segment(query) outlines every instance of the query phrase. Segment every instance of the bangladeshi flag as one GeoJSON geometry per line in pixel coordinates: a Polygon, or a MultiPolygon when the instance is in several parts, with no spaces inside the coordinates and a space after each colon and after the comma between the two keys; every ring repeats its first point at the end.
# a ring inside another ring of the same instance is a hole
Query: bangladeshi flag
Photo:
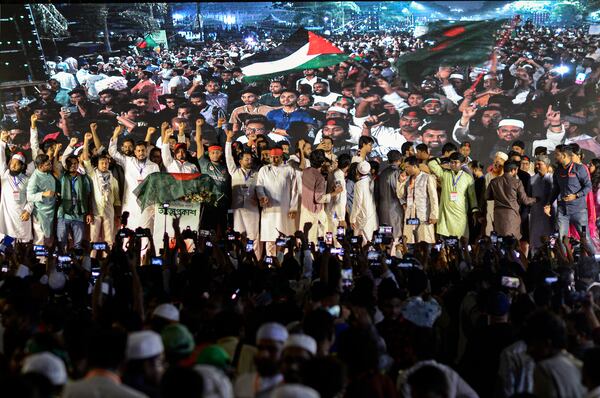
{"type": "Polygon", "coordinates": [[[153,49],[153,48],[158,46],[158,45],[152,37],[152,36],[148,34],[145,38],[136,45],[136,47],[142,49],[149,48],[153,49]]]}
{"type": "Polygon", "coordinates": [[[291,72],[300,71],[307,69],[319,68],[334,65],[348,59],[348,55],[324,38],[310,31],[300,28],[279,46],[268,51],[255,54],[241,61],[240,65],[246,82],[251,82],[270,78],[287,74],[291,72]]]}
{"type": "Polygon", "coordinates": [[[413,52],[402,55],[397,62],[397,68],[400,76],[413,82],[419,82],[423,76],[434,74],[440,65],[455,66],[474,66],[484,62],[489,59],[496,41],[495,33],[508,21],[502,20],[462,21],[457,22],[439,21],[428,25],[428,32],[418,38],[425,43],[426,47],[413,52]]]}
{"type": "Polygon", "coordinates": [[[216,189],[214,182],[210,176],[197,173],[152,173],[145,178],[143,182],[136,187],[133,192],[137,197],[138,203],[142,209],[155,204],[159,204],[170,203],[188,197],[196,196],[198,199],[202,198],[208,204],[214,204],[222,196],[216,189]]]}

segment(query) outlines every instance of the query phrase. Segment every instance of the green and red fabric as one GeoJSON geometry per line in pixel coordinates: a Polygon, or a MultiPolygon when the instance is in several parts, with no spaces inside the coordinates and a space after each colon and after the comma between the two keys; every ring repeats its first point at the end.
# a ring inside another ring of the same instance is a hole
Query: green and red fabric
{"type": "Polygon", "coordinates": [[[439,21],[429,25],[427,33],[418,37],[429,46],[419,50],[402,55],[397,62],[397,66],[400,76],[414,82],[420,81],[423,76],[434,74],[440,65],[459,66],[477,65],[489,59],[496,41],[495,32],[502,27],[506,20],[463,21],[457,22],[439,21]]]}
{"type": "Polygon", "coordinates": [[[214,182],[209,176],[198,173],[154,173],[147,176],[141,184],[134,190],[138,203],[142,209],[155,204],[162,204],[184,199],[186,197],[196,197],[206,199],[202,202],[212,205],[218,200],[220,195],[217,191],[214,182]]]}
{"type": "Polygon", "coordinates": [[[158,46],[158,45],[152,37],[152,36],[148,34],[145,38],[136,45],[137,48],[143,49],[148,48],[152,49],[158,46]]]}
{"type": "Polygon", "coordinates": [[[271,78],[306,69],[320,68],[337,64],[348,59],[348,55],[324,38],[312,32],[301,28],[292,35],[283,43],[277,47],[268,51],[256,54],[241,61],[240,66],[246,82],[251,82],[271,78]]]}

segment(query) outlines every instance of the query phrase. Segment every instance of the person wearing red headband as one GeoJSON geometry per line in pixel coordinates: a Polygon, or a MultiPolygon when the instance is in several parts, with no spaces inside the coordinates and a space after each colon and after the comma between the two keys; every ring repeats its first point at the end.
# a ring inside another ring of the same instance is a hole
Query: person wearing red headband
{"type": "Polygon", "coordinates": [[[215,229],[219,238],[225,232],[227,224],[227,213],[230,203],[230,198],[228,192],[230,192],[230,177],[226,165],[222,162],[223,150],[221,146],[213,144],[208,147],[208,156],[205,155],[205,149],[202,142],[202,129],[204,120],[198,119],[196,126],[196,134],[197,156],[200,169],[200,173],[205,174],[212,178],[216,186],[217,195],[218,201],[215,207],[211,207],[205,213],[205,225],[206,229],[215,229]]]}
{"type": "Polygon", "coordinates": [[[260,237],[262,242],[266,242],[266,254],[272,256],[276,254],[275,242],[280,232],[291,236],[294,232],[294,220],[296,216],[299,196],[295,170],[291,166],[283,164],[283,152],[281,148],[272,148],[270,154],[271,164],[262,167],[258,172],[256,190],[262,210],[260,237]]]}
{"type": "MultiPolygon", "coordinates": [[[[179,143],[175,144],[174,150],[172,155],[169,143],[169,138],[173,131],[169,129],[164,129],[162,132],[162,139],[161,154],[164,166],[169,173],[198,173],[198,168],[187,160],[187,145],[184,143],[179,143]]],[[[203,120],[198,118],[197,122],[203,120]]]]}

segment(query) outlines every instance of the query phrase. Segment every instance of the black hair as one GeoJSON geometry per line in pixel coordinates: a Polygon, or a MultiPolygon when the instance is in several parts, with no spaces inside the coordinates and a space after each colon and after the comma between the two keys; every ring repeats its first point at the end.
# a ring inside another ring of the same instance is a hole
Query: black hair
{"type": "Polygon", "coordinates": [[[362,136],[359,138],[358,147],[359,149],[368,144],[374,144],[374,142],[375,142],[373,138],[369,136],[362,136]]]}
{"type": "Polygon", "coordinates": [[[504,164],[504,171],[505,173],[509,173],[513,171],[514,170],[518,170],[519,168],[519,164],[515,161],[509,161],[504,164]]]}
{"type": "Polygon", "coordinates": [[[525,323],[523,334],[525,342],[529,345],[536,341],[543,342],[549,341],[552,348],[559,350],[565,348],[567,344],[567,336],[566,327],[562,319],[549,311],[545,310],[540,310],[531,315],[525,323]]]}
{"type": "Polygon", "coordinates": [[[189,96],[190,100],[192,98],[199,98],[203,100],[206,100],[206,94],[200,91],[193,91],[189,96]]]}
{"type": "Polygon", "coordinates": [[[469,164],[469,165],[471,168],[484,169],[484,166],[480,161],[476,160],[472,160],[469,164]]]}
{"type": "Polygon", "coordinates": [[[461,162],[462,163],[464,162],[465,158],[463,155],[458,152],[454,152],[449,156],[449,160],[451,161],[455,161],[457,160],[461,162]]]}
{"type": "Polygon", "coordinates": [[[40,154],[36,157],[35,162],[35,166],[38,167],[50,160],[50,158],[48,155],[44,154],[40,154]]]}
{"type": "Polygon", "coordinates": [[[408,151],[414,144],[413,142],[408,141],[401,145],[401,151],[402,155],[405,155],[408,151]]]}
{"type": "Polygon", "coordinates": [[[416,151],[427,152],[428,152],[429,147],[425,144],[421,143],[422,144],[419,144],[415,147],[416,151]]]}
{"type": "Polygon", "coordinates": [[[410,386],[411,390],[419,396],[429,396],[448,397],[448,393],[449,387],[447,378],[444,372],[438,367],[431,365],[424,365],[419,368],[408,376],[407,382],[410,386]]]}
{"type": "Polygon", "coordinates": [[[516,146],[522,149],[525,149],[525,143],[521,140],[517,140],[513,142],[511,146],[516,146]]]}
{"type": "Polygon", "coordinates": [[[419,162],[416,156],[408,156],[404,161],[404,163],[413,166],[418,166],[419,162]]]}
{"type": "Polygon", "coordinates": [[[352,157],[348,154],[342,154],[337,157],[338,168],[341,169],[342,169],[349,166],[351,163],[352,157]]]}
{"type": "Polygon", "coordinates": [[[445,153],[449,152],[454,151],[454,152],[458,150],[457,146],[453,143],[452,142],[448,142],[442,146],[442,154],[445,153]]]}
{"type": "Polygon", "coordinates": [[[317,149],[313,151],[312,151],[309,157],[311,167],[316,168],[320,168],[327,159],[325,155],[325,152],[321,149],[317,149]]]}

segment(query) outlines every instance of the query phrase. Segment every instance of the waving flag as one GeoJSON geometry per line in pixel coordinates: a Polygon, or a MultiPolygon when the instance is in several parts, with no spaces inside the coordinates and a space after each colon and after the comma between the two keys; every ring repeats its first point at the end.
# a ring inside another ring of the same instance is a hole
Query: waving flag
{"type": "Polygon", "coordinates": [[[136,46],[138,48],[142,49],[149,48],[153,49],[153,48],[158,46],[158,45],[151,35],[147,34],[143,41],[139,42],[136,46]]]}
{"type": "Polygon", "coordinates": [[[256,54],[243,60],[240,64],[245,82],[250,82],[283,75],[291,72],[334,65],[348,59],[348,55],[324,38],[312,32],[301,28],[279,46],[268,51],[256,54]]]}
{"type": "Polygon", "coordinates": [[[398,59],[397,66],[400,76],[411,81],[416,82],[420,80],[422,76],[435,73],[440,65],[459,66],[477,65],[489,59],[496,41],[494,34],[507,21],[501,20],[493,21],[464,21],[453,23],[446,21],[440,21],[430,24],[427,32],[418,38],[431,46],[403,55],[398,59]]]}

